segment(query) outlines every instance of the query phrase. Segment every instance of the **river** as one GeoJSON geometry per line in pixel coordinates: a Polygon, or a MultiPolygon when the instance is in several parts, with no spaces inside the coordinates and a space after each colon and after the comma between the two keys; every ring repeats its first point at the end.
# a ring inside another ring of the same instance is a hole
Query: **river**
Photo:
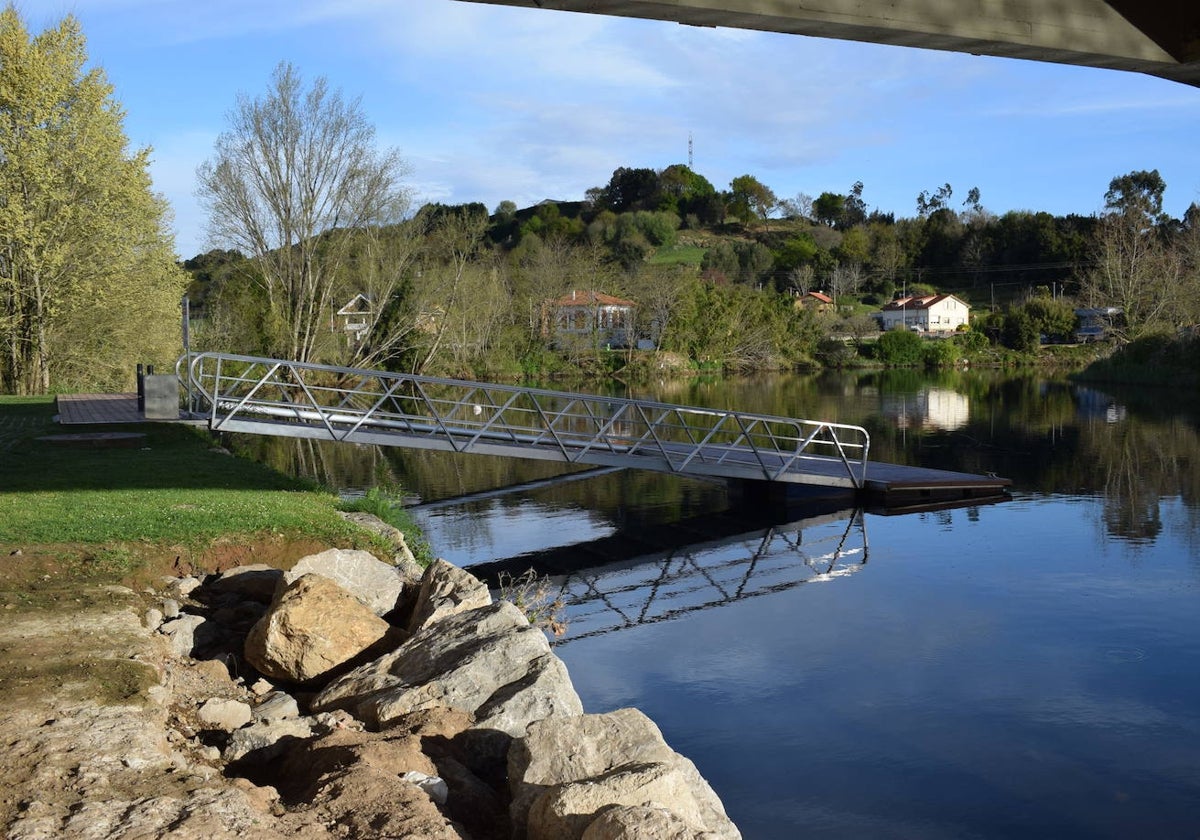
{"type": "Polygon", "coordinates": [[[633,389],[631,396],[865,425],[872,435],[872,459],[1012,477],[1011,501],[897,515],[827,504],[780,511],[742,508],[720,485],[646,473],[613,472],[496,495],[468,495],[559,475],[561,468],[541,462],[278,441],[271,461],[348,490],[397,481],[425,503],[412,508],[437,554],[463,566],[505,561],[509,569],[537,566],[566,601],[567,632],[555,642],[588,712],[636,705],[657,722],[669,743],[696,763],[747,838],[1180,838],[1200,835],[1200,421],[1194,399],[1170,392],[1083,386],[1044,376],[961,371],[934,375],[902,372],[700,380],[633,389]]]}

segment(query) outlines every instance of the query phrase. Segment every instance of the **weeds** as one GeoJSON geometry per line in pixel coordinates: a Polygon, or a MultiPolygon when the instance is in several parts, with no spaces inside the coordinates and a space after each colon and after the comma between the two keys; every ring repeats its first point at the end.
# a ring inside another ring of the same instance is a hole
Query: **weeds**
{"type": "Polygon", "coordinates": [[[524,573],[516,577],[506,572],[500,572],[497,580],[499,597],[512,603],[524,613],[532,625],[552,634],[559,638],[567,632],[568,623],[564,616],[565,604],[561,596],[551,598],[549,578],[544,576],[539,577],[534,569],[530,568],[524,573]]]}
{"type": "Polygon", "coordinates": [[[368,489],[364,496],[340,502],[339,509],[348,512],[358,512],[370,514],[400,530],[404,535],[405,539],[417,562],[424,568],[433,561],[433,553],[423,533],[401,501],[402,495],[399,488],[375,486],[368,489]]]}

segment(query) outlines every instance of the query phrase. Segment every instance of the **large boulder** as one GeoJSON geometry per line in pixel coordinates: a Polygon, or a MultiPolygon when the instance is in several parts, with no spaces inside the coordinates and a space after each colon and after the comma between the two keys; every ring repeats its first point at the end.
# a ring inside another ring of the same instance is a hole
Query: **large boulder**
{"type": "Polygon", "coordinates": [[[672,812],[664,808],[649,806],[613,806],[601,812],[600,816],[590,823],[582,835],[582,840],[703,840],[707,835],[698,831],[672,812]]]}
{"type": "Polygon", "coordinates": [[[437,559],[423,572],[420,588],[413,605],[408,627],[409,632],[414,633],[432,623],[448,616],[486,606],[493,601],[487,585],[469,573],[441,559],[437,559]]]}
{"type": "Polygon", "coordinates": [[[586,780],[555,785],[535,799],[528,814],[526,837],[530,840],[581,840],[592,824],[602,819],[607,810],[616,807],[657,807],[667,811],[696,834],[704,833],[707,838],[717,838],[717,834],[708,832],[704,826],[699,806],[684,774],[670,764],[656,763],[626,765],[604,775],[586,780]]]}
{"type": "Polygon", "coordinates": [[[526,735],[512,743],[508,755],[508,776],[512,800],[511,813],[517,836],[544,837],[579,837],[606,807],[618,806],[646,806],[669,810],[697,832],[707,832],[717,838],[741,837],[715,793],[690,762],[667,745],[656,725],[639,710],[628,708],[606,714],[548,717],[530,724],[526,735]]]}
{"type": "Polygon", "coordinates": [[[443,706],[475,714],[477,727],[501,730],[511,736],[523,735],[529,722],[551,715],[579,715],[583,709],[564,666],[552,652],[543,632],[530,625],[523,613],[510,602],[501,601],[446,617],[413,636],[396,650],[335,679],[311,701],[314,711],[345,709],[376,728],[412,711],[443,706]]]}
{"type": "Polygon", "coordinates": [[[282,591],[247,636],[244,651],[247,661],[269,678],[304,683],[325,676],[379,643],[387,644],[394,635],[391,626],[360,601],[328,578],[313,573],[299,578],[282,591]]]}
{"type": "Polygon", "coordinates": [[[323,552],[301,558],[293,567],[282,574],[278,588],[284,588],[305,574],[316,574],[328,578],[369,606],[376,615],[383,616],[394,609],[404,587],[405,580],[403,574],[394,566],[379,560],[367,551],[332,548],[323,552]]]}

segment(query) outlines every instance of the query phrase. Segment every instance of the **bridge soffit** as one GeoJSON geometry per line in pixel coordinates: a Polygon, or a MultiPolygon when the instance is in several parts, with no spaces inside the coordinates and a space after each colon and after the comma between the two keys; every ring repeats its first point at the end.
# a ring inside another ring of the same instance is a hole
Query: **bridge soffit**
{"type": "Polygon", "coordinates": [[[748,29],[1069,64],[1144,73],[1200,87],[1200,4],[1192,0],[806,0],[802,3],[797,0],[465,0],[474,2],[672,21],[691,25],[748,29]]]}

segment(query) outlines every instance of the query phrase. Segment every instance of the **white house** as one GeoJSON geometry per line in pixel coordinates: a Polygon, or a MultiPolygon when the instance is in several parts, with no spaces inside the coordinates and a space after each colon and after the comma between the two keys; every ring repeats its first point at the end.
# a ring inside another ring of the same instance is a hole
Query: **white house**
{"type": "Polygon", "coordinates": [[[878,315],[883,330],[907,328],[922,332],[937,333],[951,333],[969,322],[970,305],[950,293],[928,296],[912,296],[895,299],[883,307],[878,315]]]}
{"type": "Polygon", "coordinates": [[[370,328],[375,314],[373,304],[367,295],[359,293],[344,306],[335,313],[336,324],[345,332],[348,341],[352,344],[361,342],[370,328]]]}

